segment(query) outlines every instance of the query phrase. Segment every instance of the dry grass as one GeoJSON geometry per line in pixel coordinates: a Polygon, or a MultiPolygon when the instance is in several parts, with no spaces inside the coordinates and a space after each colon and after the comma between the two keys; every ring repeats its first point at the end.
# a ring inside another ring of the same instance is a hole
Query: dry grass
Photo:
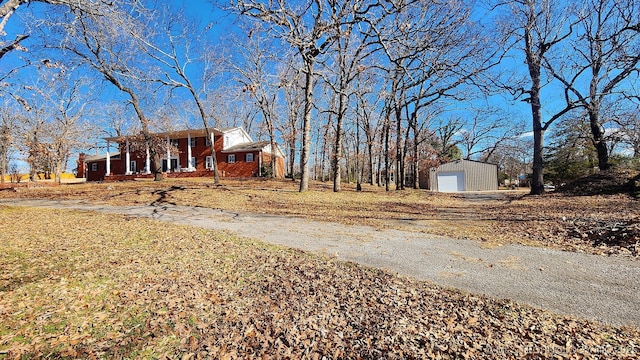
{"type": "MultiPolygon", "coordinates": [[[[637,358],[640,353],[640,332],[636,329],[607,327],[596,323],[556,315],[507,302],[473,296],[350,264],[233,237],[228,234],[181,226],[164,227],[150,220],[86,212],[0,207],[0,270],[0,358],[217,358],[224,359],[247,358],[426,358],[637,358]]],[[[102,192],[115,197],[104,201],[123,202],[128,189],[116,188],[102,192]]],[[[256,193],[248,190],[235,196],[242,198],[256,193]]],[[[314,193],[299,196],[310,201],[314,193]]]]}
{"type": "Polygon", "coordinates": [[[409,190],[385,192],[382,188],[365,185],[363,192],[357,192],[348,184],[341,193],[332,193],[329,183],[313,183],[309,192],[301,193],[297,191],[298,184],[290,181],[224,180],[222,186],[214,186],[211,179],[179,179],[160,182],[145,181],[64,185],[56,188],[37,188],[0,191],[0,197],[24,197],[78,199],[117,205],[161,203],[218,208],[236,211],[260,212],[352,224],[368,225],[381,228],[393,228],[482,241],[488,246],[509,243],[516,243],[598,254],[620,254],[638,257],[640,249],[640,202],[626,195],[599,196],[565,196],[554,194],[536,197],[526,196],[524,192],[505,192],[504,198],[475,201],[462,195],[438,194],[420,190],[409,190]],[[598,226],[605,222],[631,225],[622,242],[598,243],[597,234],[585,235],[587,229],[576,228],[577,224],[591,224],[598,226]]]}

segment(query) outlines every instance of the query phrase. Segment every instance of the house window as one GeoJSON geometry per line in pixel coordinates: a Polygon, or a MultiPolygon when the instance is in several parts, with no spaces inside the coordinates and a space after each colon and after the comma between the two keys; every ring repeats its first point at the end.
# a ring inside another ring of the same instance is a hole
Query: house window
{"type": "Polygon", "coordinates": [[[234,163],[236,162],[236,158],[235,154],[230,154],[228,155],[227,156],[227,163],[234,163]]]}
{"type": "Polygon", "coordinates": [[[192,168],[196,168],[197,164],[197,162],[196,157],[191,157],[191,159],[190,163],[192,168]]]}
{"type": "Polygon", "coordinates": [[[137,171],[137,162],[135,161],[131,161],[130,164],[130,170],[132,173],[136,173],[137,171]]]}
{"type": "Polygon", "coordinates": [[[196,147],[197,145],[197,138],[191,138],[190,141],[190,147],[196,147]]]}
{"type": "Polygon", "coordinates": [[[209,137],[205,137],[205,140],[206,146],[211,146],[211,141],[209,137]]]}
{"type": "Polygon", "coordinates": [[[213,167],[212,157],[210,156],[206,156],[205,161],[205,168],[208,169],[212,169],[213,167]]]}
{"type": "Polygon", "coordinates": [[[176,148],[179,148],[179,139],[171,139],[170,142],[171,145],[176,148]]]}
{"type": "Polygon", "coordinates": [[[94,172],[98,170],[98,164],[96,163],[91,163],[91,171],[94,172]]]}
{"type": "Polygon", "coordinates": [[[252,153],[247,153],[245,156],[245,161],[248,162],[253,162],[254,160],[254,154],[252,153]]]}

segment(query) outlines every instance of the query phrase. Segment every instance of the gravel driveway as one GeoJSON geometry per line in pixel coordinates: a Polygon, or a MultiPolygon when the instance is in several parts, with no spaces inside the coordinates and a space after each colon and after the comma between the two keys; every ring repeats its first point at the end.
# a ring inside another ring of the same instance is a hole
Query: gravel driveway
{"type": "Polygon", "coordinates": [[[474,293],[512,300],[559,313],[595,320],[607,324],[640,327],[640,262],[625,258],[590,255],[516,245],[508,245],[492,248],[484,248],[477,241],[459,240],[419,233],[395,230],[377,230],[371,227],[347,225],[256,213],[239,213],[206,208],[165,205],[120,207],[91,204],[75,201],[24,200],[0,200],[0,204],[96,211],[151,218],[167,222],[220,230],[230,230],[242,236],[258,239],[271,243],[308,251],[327,254],[341,259],[388,270],[399,274],[474,293]]]}

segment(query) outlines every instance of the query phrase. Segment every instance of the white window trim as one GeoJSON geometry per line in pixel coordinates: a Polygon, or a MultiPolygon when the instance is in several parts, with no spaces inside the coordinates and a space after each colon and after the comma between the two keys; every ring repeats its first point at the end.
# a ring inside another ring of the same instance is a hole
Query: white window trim
{"type": "Polygon", "coordinates": [[[96,163],[91,163],[91,171],[94,172],[98,171],[98,164],[96,163]]]}
{"type": "Polygon", "coordinates": [[[206,156],[205,161],[205,168],[208,169],[212,169],[213,167],[213,160],[211,156],[206,156]]]}
{"type": "Polygon", "coordinates": [[[227,163],[235,163],[236,161],[236,155],[234,154],[228,154],[227,157],[227,163]]]}
{"type": "Polygon", "coordinates": [[[255,161],[255,157],[253,153],[246,153],[245,156],[245,161],[248,162],[253,162],[255,161]],[[249,161],[249,157],[251,158],[249,161]]]}

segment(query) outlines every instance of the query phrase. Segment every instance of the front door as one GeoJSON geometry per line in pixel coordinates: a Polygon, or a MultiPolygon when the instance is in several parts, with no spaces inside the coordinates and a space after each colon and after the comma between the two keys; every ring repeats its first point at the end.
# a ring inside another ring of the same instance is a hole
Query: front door
{"type": "Polygon", "coordinates": [[[167,159],[163,159],[162,162],[162,170],[163,172],[176,171],[178,170],[178,159],[176,158],[171,158],[170,161],[171,168],[169,170],[167,167],[167,159]]]}

